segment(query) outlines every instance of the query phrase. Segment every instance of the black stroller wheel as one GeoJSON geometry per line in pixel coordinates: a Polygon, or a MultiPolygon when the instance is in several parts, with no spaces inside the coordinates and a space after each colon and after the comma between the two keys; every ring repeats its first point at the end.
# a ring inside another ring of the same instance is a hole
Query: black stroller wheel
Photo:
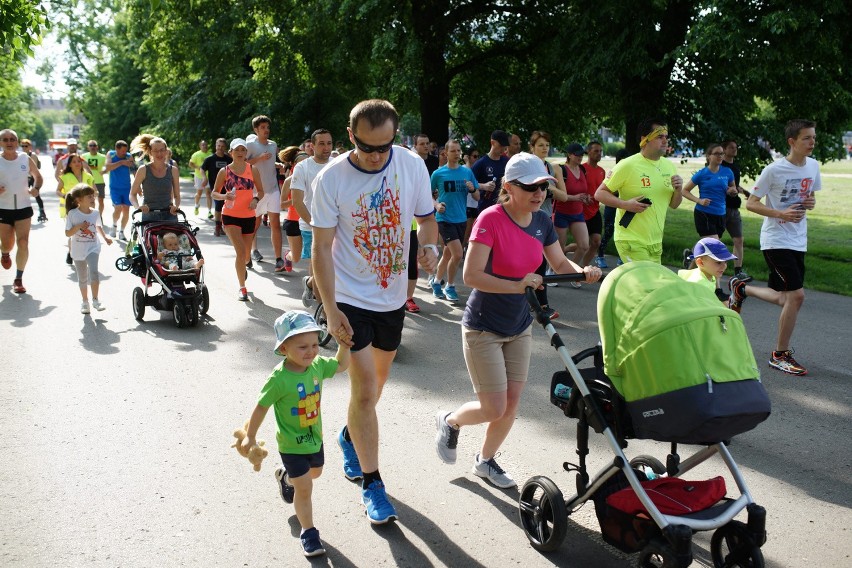
{"type": "Polygon", "coordinates": [[[650,479],[651,477],[647,475],[649,470],[658,477],[666,473],[666,467],[660,460],[649,455],[642,454],[635,457],[629,462],[632,468],[642,471],[650,479]]]}
{"type": "Polygon", "coordinates": [[[748,529],[746,524],[738,521],[732,521],[715,531],[711,539],[711,556],[715,568],[762,568],[766,565],[760,548],[756,545],[752,536],[748,529]]]}
{"type": "Polygon", "coordinates": [[[638,561],[639,568],[682,568],[673,549],[665,540],[656,538],[650,541],[641,552],[638,561]]]}
{"type": "Polygon", "coordinates": [[[199,311],[199,306],[197,300],[193,300],[185,303],[186,309],[186,313],[188,322],[188,326],[193,327],[197,326],[200,318],[199,311]]]}
{"type": "Polygon", "coordinates": [[[533,548],[539,551],[546,552],[555,550],[560,547],[567,531],[567,512],[563,495],[553,481],[543,476],[535,476],[526,482],[521,491],[519,499],[519,515],[522,526],[533,548]]]}
{"type": "Polygon", "coordinates": [[[208,288],[206,286],[202,286],[201,297],[199,308],[199,313],[202,315],[206,315],[209,309],[210,301],[208,288]]]}
{"type": "Polygon", "coordinates": [[[321,302],[316,308],[314,316],[317,323],[323,330],[319,333],[319,346],[323,347],[327,345],[333,337],[329,332],[327,326],[327,319],[323,305],[321,302]]]}
{"type": "Polygon", "coordinates": [[[185,304],[181,301],[175,301],[173,308],[173,315],[175,323],[178,328],[182,328],[187,325],[188,321],[185,304]]]}
{"type": "Polygon", "coordinates": [[[115,265],[118,270],[123,271],[127,271],[131,269],[133,262],[132,256],[123,256],[116,259],[115,265]]]}
{"type": "Polygon", "coordinates": [[[142,288],[138,287],[133,289],[132,297],[133,315],[137,321],[142,321],[145,311],[145,293],[142,288]]]}

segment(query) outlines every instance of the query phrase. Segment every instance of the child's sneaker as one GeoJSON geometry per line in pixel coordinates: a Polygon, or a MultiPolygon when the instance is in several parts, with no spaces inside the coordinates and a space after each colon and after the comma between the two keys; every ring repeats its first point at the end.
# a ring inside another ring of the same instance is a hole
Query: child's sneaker
{"type": "Polygon", "coordinates": [[[393,520],[397,520],[398,516],[392,504],[388,501],[386,491],[383,482],[377,480],[372,482],[366,489],[362,489],[362,501],[366,508],[366,513],[369,519],[372,524],[383,524],[393,520]]]}
{"type": "Polygon", "coordinates": [[[773,351],[770,358],[769,363],[770,366],[777,369],[790,374],[800,376],[806,375],[808,371],[793,358],[793,349],[782,351],[773,351]]]}
{"type": "Polygon", "coordinates": [[[81,307],[81,313],[84,314],[90,314],[90,307],[88,302],[82,302],[81,307]]]}
{"type": "Polygon", "coordinates": [[[101,311],[105,310],[105,306],[97,299],[93,299],[92,303],[92,307],[97,311],[101,311]]]}
{"type": "Polygon", "coordinates": [[[730,296],[728,303],[728,308],[740,314],[743,301],[746,299],[746,282],[734,276],[729,280],[730,296]]]}
{"type": "Polygon", "coordinates": [[[447,285],[443,290],[447,300],[454,301],[458,301],[459,297],[454,286],[452,285],[447,285]]]}
{"type": "Polygon", "coordinates": [[[285,468],[282,466],[277,468],[274,472],[275,477],[278,482],[280,495],[285,502],[289,504],[292,504],[294,500],[294,486],[289,483],[289,479],[285,468]]]}
{"type": "Polygon", "coordinates": [[[300,537],[300,541],[302,546],[304,555],[307,557],[312,557],[322,555],[326,553],[319,536],[319,531],[313,527],[303,532],[300,537]]]}
{"type": "Polygon", "coordinates": [[[496,456],[486,461],[480,461],[480,456],[477,452],[475,459],[475,463],[472,469],[472,473],[480,477],[487,479],[497,487],[506,489],[518,486],[515,480],[500,467],[495,460],[496,456]]]}
{"type": "Polygon", "coordinates": [[[357,480],[363,478],[363,474],[357,453],[352,442],[345,440],[344,431],[342,428],[337,439],[343,454],[343,464],[344,476],[351,481],[357,480]]]}

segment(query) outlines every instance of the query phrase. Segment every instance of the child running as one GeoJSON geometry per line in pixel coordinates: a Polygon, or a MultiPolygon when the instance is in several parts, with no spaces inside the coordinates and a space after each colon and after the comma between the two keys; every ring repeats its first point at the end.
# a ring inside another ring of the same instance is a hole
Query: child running
{"type": "Polygon", "coordinates": [[[717,286],[727,268],[727,261],[737,259],[720,240],[710,237],[706,237],[699,240],[693,248],[689,269],[678,271],[678,276],[685,280],[702,285],[713,291],[717,298],[727,306],[729,297],[717,286]]]}
{"type": "Polygon", "coordinates": [[[111,245],[113,241],[104,232],[99,212],[95,208],[95,190],[88,185],[82,183],[75,186],[66,198],[66,236],[70,237],[70,255],[76,270],[82,299],[81,314],[90,314],[90,309],[87,291],[87,285],[91,286],[92,306],[99,311],[105,309],[98,299],[99,287],[99,279],[98,262],[101,245],[97,235],[98,232],[107,244],[111,245]]]}
{"type": "Polygon", "coordinates": [[[324,454],[320,408],[323,381],[347,369],[350,361],[349,341],[340,341],[335,358],[319,356],[318,333],[321,329],[311,315],[303,311],[290,311],[279,317],[274,324],[276,339],[274,352],[285,358],[273,370],[261,392],[257,405],[252,413],[242,445],[246,451],[255,444],[255,436],[270,406],[274,406],[277,425],[276,439],[283,464],[275,473],[283,501],[294,504],[295,513],[302,528],[300,538],[304,555],[310,557],[325,554],[318,530],[313,525],[311,494],[312,480],[320,476],[324,462],[324,454]]]}

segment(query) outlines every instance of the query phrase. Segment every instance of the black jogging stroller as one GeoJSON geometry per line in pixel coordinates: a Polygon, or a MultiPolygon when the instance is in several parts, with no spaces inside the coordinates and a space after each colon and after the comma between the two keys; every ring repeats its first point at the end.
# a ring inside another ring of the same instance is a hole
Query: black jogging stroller
{"type": "Polygon", "coordinates": [[[116,260],[116,266],[119,270],[126,271],[141,279],[141,286],[137,286],[132,293],[132,305],[134,317],[141,322],[147,305],[161,311],[171,312],[178,328],[196,326],[203,315],[207,313],[210,303],[208,290],[204,283],[205,266],[195,266],[203,257],[196,236],[198,229],[191,226],[182,210],[177,210],[178,221],[142,221],[136,217],[142,213],[138,210],[133,212],[131,236],[125,249],[125,255],[116,260]],[[169,253],[168,266],[158,260],[158,252],[164,250],[163,237],[167,232],[177,235],[181,250],[189,253],[169,253]]]}
{"type": "MultiPolygon", "coordinates": [[[[550,401],[568,417],[577,420],[577,464],[564,462],[563,470],[576,473],[576,495],[566,500],[554,482],[543,475],[530,478],[522,487],[519,499],[520,522],[532,546],[541,552],[559,549],[567,531],[567,516],[592,499],[604,541],[626,552],[639,552],[639,567],[683,568],[692,564],[692,533],[713,530],[710,553],[715,567],[763,567],[761,547],[765,542],[765,509],[756,504],[726,444],[735,435],[751,429],[769,416],[770,406],[740,315],[728,309],[703,287],[684,281],[666,268],[648,261],[622,265],[608,274],[598,296],[598,314],[602,343],[571,356],[549,319],[543,315],[531,287],[525,295],[566,367],[551,378],[550,401]],[[723,477],[700,481],[684,481],[681,476],[717,454],[727,467],[741,495],[727,498],[723,477]],[[615,458],[592,478],[587,469],[589,428],[604,436],[615,458]],[[666,463],[644,454],[629,460],[624,452],[631,438],[670,442],[666,463]],[[683,461],[678,454],[678,443],[705,446],[683,461]],[[747,512],[747,523],[733,520],[744,508],[747,512]]],[[[580,280],[583,275],[546,276],[545,281],[580,280]]]]}

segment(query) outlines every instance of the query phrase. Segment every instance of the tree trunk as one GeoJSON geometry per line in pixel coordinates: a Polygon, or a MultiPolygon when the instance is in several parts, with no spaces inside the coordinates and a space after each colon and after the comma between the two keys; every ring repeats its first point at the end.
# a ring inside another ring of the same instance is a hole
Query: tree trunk
{"type": "Polygon", "coordinates": [[[442,144],[447,142],[450,117],[449,113],[450,97],[450,79],[447,73],[447,66],[445,58],[446,46],[449,40],[449,30],[445,21],[446,3],[442,0],[412,0],[412,27],[419,46],[421,61],[421,74],[418,86],[420,101],[421,131],[429,136],[430,140],[442,144]]]}

